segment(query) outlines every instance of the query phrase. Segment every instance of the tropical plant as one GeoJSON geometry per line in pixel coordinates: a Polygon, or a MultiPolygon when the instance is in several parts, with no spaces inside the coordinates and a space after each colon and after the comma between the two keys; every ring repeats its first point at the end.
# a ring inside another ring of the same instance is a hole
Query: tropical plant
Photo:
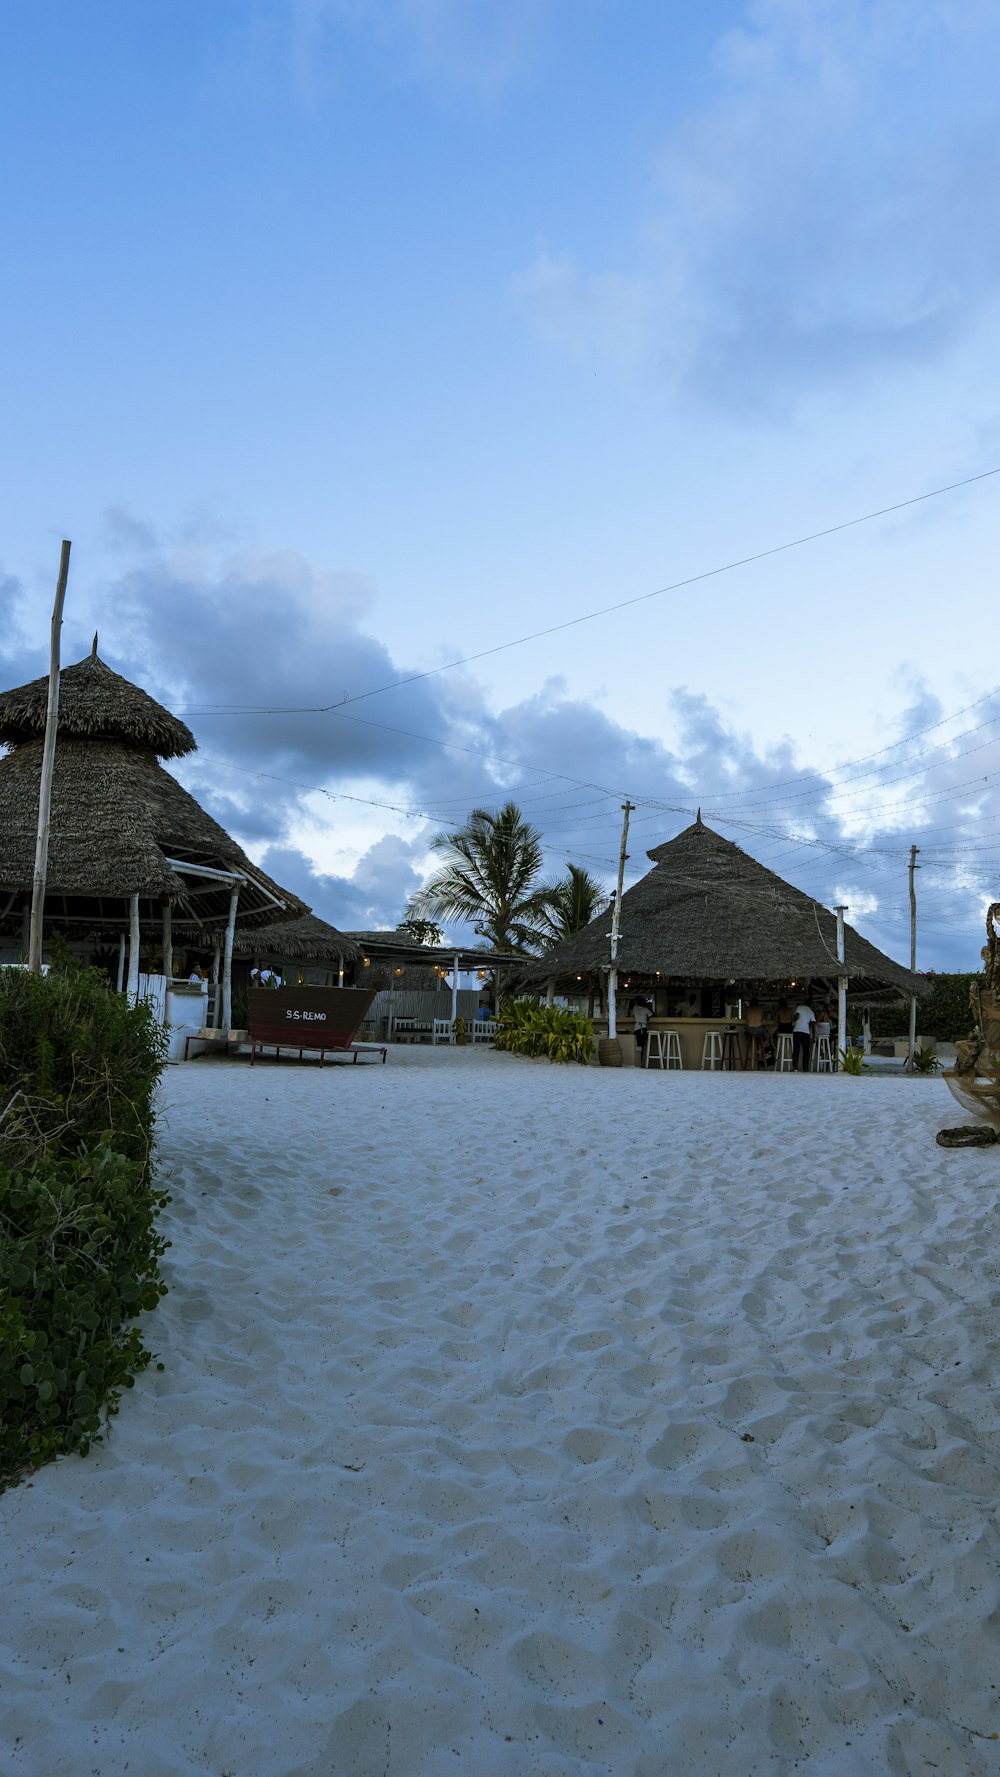
{"type": "Polygon", "coordinates": [[[468,1042],[468,1026],[467,1022],[463,1016],[459,1015],[455,1017],[452,1025],[452,1029],[454,1040],[457,1045],[466,1045],[468,1042]]]}
{"type": "Polygon", "coordinates": [[[570,862],[566,877],[550,886],[550,902],[544,917],[544,928],[549,946],[583,929],[609,905],[610,897],[600,882],[583,868],[570,862]]]}
{"type": "Polygon", "coordinates": [[[397,929],[400,933],[404,933],[416,943],[421,945],[440,946],[443,940],[442,928],[432,920],[413,916],[409,914],[400,922],[397,929]]]}
{"type": "Polygon", "coordinates": [[[411,899],[410,908],[418,918],[436,917],[466,920],[496,950],[530,954],[546,942],[546,921],[553,889],[539,882],[542,860],[541,834],[527,822],[512,801],[495,813],[478,807],[471,812],[465,826],[454,832],[437,834],[430,844],[446,858],[443,869],[411,899]]]}
{"type": "Polygon", "coordinates": [[[864,1050],[853,1046],[838,1051],[840,1062],[841,1071],[849,1075],[858,1076],[864,1071],[864,1050]]]}
{"type": "Polygon", "coordinates": [[[546,1057],[551,1061],[588,1063],[593,1052],[593,1026],[587,1018],[566,1008],[539,1004],[526,998],[507,1001],[500,1009],[493,1048],[531,1057],[546,1057]]]}
{"type": "Polygon", "coordinates": [[[913,1070],[920,1074],[928,1075],[938,1070],[940,1064],[933,1048],[930,1045],[914,1050],[912,1061],[913,1070]]]}

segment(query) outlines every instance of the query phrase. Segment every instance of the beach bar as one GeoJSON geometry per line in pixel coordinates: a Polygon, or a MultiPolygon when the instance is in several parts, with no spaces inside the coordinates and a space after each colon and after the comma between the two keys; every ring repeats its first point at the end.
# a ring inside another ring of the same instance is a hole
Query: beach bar
{"type": "MultiPolygon", "coordinates": [[[[703,822],[700,813],[678,836],[646,852],[655,867],[622,896],[617,959],[616,1023],[625,1061],[634,1060],[632,1003],[641,998],[651,1009],[648,1030],[661,1040],[652,1046],[657,1057],[669,1032],[675,1067],[742,1068],[755,1059],[747,1042],[745,1015],[749,1000],[757,998],[770,1024],[781,1000],[824,1000],[839,1011],[834,1019],[842,1042],[848,1007],[861,1008],[924,997],[930,990],[927,981],[883,954],[846,922],[844,908],[830,910],[775,874],[703,822]]],[[[611,917],[607,909],[583,930],[563,940],[526,972],[523,985],[530,991],[576,1002],[592,1014],[598,1039],[608,1035],[611,917]]]]}

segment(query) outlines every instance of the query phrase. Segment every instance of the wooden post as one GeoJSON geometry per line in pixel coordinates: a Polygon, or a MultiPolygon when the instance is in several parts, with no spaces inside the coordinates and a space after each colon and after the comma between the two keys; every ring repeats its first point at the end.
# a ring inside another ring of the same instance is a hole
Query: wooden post
{"type": "Polygon", "coordinates": [[[555,979],[551,977],[547,979],[546,988],[546,998],[545,1002],[548,1007],[554,1004],[555,988],[555,979]]]}
{"type": "MultiPolygon", "coordinates": [[[[909,895],[911,922],[910,968],[912,973],[916,973],[916,908],[915,881],[916,859],[919,849],[913,844],[910,849],[909,876],[909,895]]],[[[910,1006],[908,1057],[907,1065],[909,1072],[913,1071],[916,1046],[916,1028],[917,1000],[915,995],[911,995],[910,1006]]]]}
{"type": "Polygon", "coordinates": [[[69,541],[63,539],[51,628],[49,685],[39,791],[38,818],[27,965],[30,971],[40,973],[48,848],[52,782],[58,722],[60,655],[60,635],[71,546],[69,541]]]}
{"type": "Polygon", "coordinates": [[[31,897],[26,897],[22,910],[22,937],[21,948],[22,960],[27,961],[30,941],[31,915],[31,897]]]}
{"type": "Polygon", "coordinates": [[[123,931],[120,936],[118,965],[116,987],[117,992],[121,993],[124,987],[125,977],[125,961],[126,939],[123,931]]]}
{"type": "Polygon", "coordinates": [[[627,799],[623,807],[624,815],[616,893],[612,916],[611,939],[611,964],[608,982],[608,1040],[616,1039],[617,961],[620,920],[620,908],[623,890],[624,869],[627,856],[627,838],[630,813],[634,805],[627,799]]]}
{"type": "Polygon", "coordinates": [[[135,1004],[138,998],[139,956],[140,946],[139,911],[139,895],[133,894],[130,901],[130,923],[127,992],[130,1001],[135,1004]]]}
{"type": "Polygon", "coordinates": [[[232,962],[234,937],[239,891],[238,886],[231,895],[228,923],[226,928],[223,958],[222,989],[222,1012],[221,1025],[227,1032],[232,1026],[232,962]]]}
{"type": "Polygon", "coordinates": [[[451,1017],[453,1024],[457,1014],[458,979],[459,969],[459,955],[455,954],[453,961],[453,976],[451,992],[451,1017]]]}
{"type": "Polygon", "coordinates": [[[338,987],[343,987],[344,983],[344,962],[343,957],[339,957],[338,978],[338,987]]]}
{"type": "MultiPolygon", "coordinates": [[[[838,977],[838,1050],[846,1051],[848,1043],[846,1001],[847,989],[847,977],[842,972],[838,977]]],[[[843,964],[845,960],[845,940],[844,915],[848,909],[844,904],[834,908],[837,918],[837,958],[839,963],[843,964]]],[[[843,1067],[838,1053],[836,1065],[838,1070],[843,1067]]]]}

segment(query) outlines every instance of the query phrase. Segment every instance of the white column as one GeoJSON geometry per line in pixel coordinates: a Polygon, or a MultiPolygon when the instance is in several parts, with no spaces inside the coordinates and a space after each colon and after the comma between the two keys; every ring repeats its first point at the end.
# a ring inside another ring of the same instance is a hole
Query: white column
{"type": "Polygon", "coordinates": [[[139,956],[140,942],[139,917],[139,897],[137,893],[130,899],[130,922],[127,991],[130,1000],[134,1005],[138,998],[139,956]]]}
{"type": "Polygon", "coordinates": [[[173,968],[172,933],[172,909],[170,901],[164,901],[162,911],[163,935],[162,941],[163,959],[163,969],[168,989],[172,980],[173,968]]]}
{"type": "Polygon", "coordinates": [[[459,955],[455,954],[453,961],[453,976],[451,994],[452,1003],[451,1008],[451,1016],[453,1023],[457,1015],[458,976],[459,972],[459,955]]]}
{"type": "Polygon", "coordinates": [[[116,985],[116,989],[120,994],[124,989],[125,972],[125,962],[126,940],[124,931],[120,936],[118,965],[116,985]]]}
{"type": "MultiPolygon", "coordinates": [[[[229,914],[225,935],[222,976],[222,1008],[221,1025],[223,1029],[228,1031],[231,1027],[232,1017],[232,982],[231,975],[234,938],[239,889],[237,888],[231,894],[229,914]]],[[[218,954],[218,946],[216,946],[216,957],[218,954]]]]}
{"type": "MultiPolygon", "coordinates": [[[[847,976],[841,972],[838,978],[838,1048],[845,1051],[848,1045],[846,997],[847,993],[847,976]]],[[[834,908],[837,918],[837,958],[839,963],[843,964],[845,960],[845,940],[844,917],[848,906],[841,905],[834,908]]],[[[838,1055],[837,1068],[841,1066],[838,1055]]]]}

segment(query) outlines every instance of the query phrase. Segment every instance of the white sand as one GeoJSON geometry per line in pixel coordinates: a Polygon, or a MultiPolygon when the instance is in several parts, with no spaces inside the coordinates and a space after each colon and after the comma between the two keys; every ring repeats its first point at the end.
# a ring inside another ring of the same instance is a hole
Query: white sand
{"type": "Polygon", "coordinates": [[[648,1777],[1000,1772],[998,1620],[997,1151],[941,1151],[934,1131],[962,1119],[940,1081],[639,1074],[551,1067],[488,1053],[403,1048],[382,1065],[316,1069],[207,1059],[167,1073],[162,1156],[171,1189],[169,1294],[148,1329],[165,1370],[140,1377],[103,1447],[52,1466],[0,1500],[0,1675],[5,1774],[36,1777],[224,1777],[565,1777],[572,1772],[648,1777]]]}

